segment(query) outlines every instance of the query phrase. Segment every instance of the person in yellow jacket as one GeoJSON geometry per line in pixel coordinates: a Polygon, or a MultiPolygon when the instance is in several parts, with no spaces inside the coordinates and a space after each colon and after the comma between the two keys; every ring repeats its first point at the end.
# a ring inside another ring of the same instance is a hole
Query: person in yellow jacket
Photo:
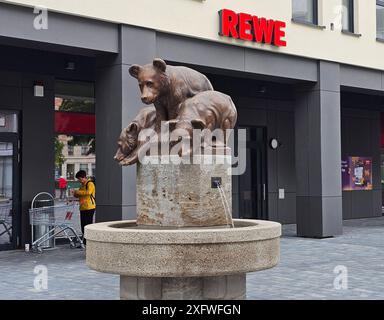
{"type": "Polygon", "coordinates": [[[76,179],[81,183],[81,187],[77,190],[74,191],[74,197],[79,198],[80,212],[81,229],[83,236],[83,243],[86,244],[84,237],[84,227],[89,224],[93,224],[93,217],[95,212],[96,206],[95,193],[96,189],[93,181],[87,178],[86,172],[83,170],[81,170],[76,173],[76,179]]]}

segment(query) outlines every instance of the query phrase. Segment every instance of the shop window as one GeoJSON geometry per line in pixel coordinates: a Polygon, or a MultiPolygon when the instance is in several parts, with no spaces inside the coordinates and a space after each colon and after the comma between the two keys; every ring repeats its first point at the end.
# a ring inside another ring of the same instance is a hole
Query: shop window
{"type": "Polygon", "coordinates": [[[384,1],[377,1],[376,4],[376,22],[377,34],[377,38],[380,39],[384,40],[384,1]]]}
{"type": "Polygon", "coordinates": [[[292,0],[292,18],[294,21],[312,24],[318,24],[318,1],[316,0],[292,0]]]}
{"type": "Polygon", "coordinates": [[[95,156],[95,149],[96,145],[95,138],[95,108],[94,87],[94,83],[89,83],[73,81],[57,80],[55,84],[55,162],[56,172],[62,172],[67,179],[69,188],[75,188],[79,186],[76,180],[75,175],[78,170],[85,170],[90,176],[90,172],[91,165],[95,165],[96,161],[95,156]]]}
{"type": "Polygon", "coordinates": [[[94,178],[96,175],[96,167],[95,163],[92,163],[91,168],[92,166],[92,172],[91,174],[94,178]]]}
{"type": "Polygon", "coordinates": [[[90,149],[89,146],[83,146],[85,145],[81,146],[81,155],[84,156],[88,155],[89,149],[90,149]]]}
{"type": "Polygon", "coordinates": [[[66,177],[67,175],[67,180],[74,180],[75,178],[75,165],[73,164],[67,164],[66,169],[67,174],[66,177]]]}
{"type": "Polygon", "coordinates": [[[342,15],[342,30],[354,33],[354,0],[343,0],[342,15]]]}
{"type": "Polygon", "coordinates": [[[73,156],[74,154],[74,146],[70,145],[69,144],[67,148],[68,150],[68,156],[73,156]]]}
{"type": "Polygon", "coordinates": [[[85,171],[87,174],[88,176],[88,164],[80,164],[80,165],[79,169],[85,171]]]}
{"type": "Polygon", "coordinates": [[[94,84],[74,81],[69,81],[57,80],[55,84],[55,110],[62,112],[88,113],[95,114],[94,84]]]}

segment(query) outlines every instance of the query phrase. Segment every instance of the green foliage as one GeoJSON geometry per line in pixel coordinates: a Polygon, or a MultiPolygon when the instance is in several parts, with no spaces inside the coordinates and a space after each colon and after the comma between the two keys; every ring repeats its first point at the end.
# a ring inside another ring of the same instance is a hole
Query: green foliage
{"type": "Polygon", "coordinates": [[[64,143],[63,143],[59,141],[57,136],[56,135],[54,144],[55,152],[55,166],[59,168],[64,162],[65,160],[65,156],[62,154],[64,146],[64,143]]]}
{"type": "Polygon", "coordinates": [[[95,106],[93,101],[80,99],[69,99],[65,98],[67,99],[63,99],[63,101],[60,107],[59,106],[59,111],[75,112],[79,112],[94,113],[95,111],[95,106]]]}

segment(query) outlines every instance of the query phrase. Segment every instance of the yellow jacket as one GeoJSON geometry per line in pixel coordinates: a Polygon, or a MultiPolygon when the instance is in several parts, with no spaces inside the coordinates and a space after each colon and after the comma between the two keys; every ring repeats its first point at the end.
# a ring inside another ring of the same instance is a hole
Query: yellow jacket
{"type": "Polygon", "coordinates": [[[74,192],[74,196],[79,199],[80,207],[80,211],[87,210],[95,209],[96,207],[95,194],[95,186],[92,180],[88,179],[87,183],[85,185],[81,185],[79,189],[74,192]]]}

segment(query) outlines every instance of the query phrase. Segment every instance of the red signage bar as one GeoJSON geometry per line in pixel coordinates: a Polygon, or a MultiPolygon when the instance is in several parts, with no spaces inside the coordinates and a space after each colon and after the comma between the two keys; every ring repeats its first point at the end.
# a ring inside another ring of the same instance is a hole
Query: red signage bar
{"type": "Polygon", "coordinates": [[[255,16],[245,13],[235,13],[234,11],[227,9],[223,9],[219,11],[220,21],[220,28],[219,35],[221,36],[230,37],[247,41],[253,41],[277,46],[286,47],[286,41],[284,40],[286,23],[282,21],[276,20],[255,16]]]}
{"type": "Polygon", "coordinates": [[[80,113],[70,112],[65,112],[55,111],[55,133],[61,134],[74,135],[95,135],[95,115],[93,114],[80,113]]]}

